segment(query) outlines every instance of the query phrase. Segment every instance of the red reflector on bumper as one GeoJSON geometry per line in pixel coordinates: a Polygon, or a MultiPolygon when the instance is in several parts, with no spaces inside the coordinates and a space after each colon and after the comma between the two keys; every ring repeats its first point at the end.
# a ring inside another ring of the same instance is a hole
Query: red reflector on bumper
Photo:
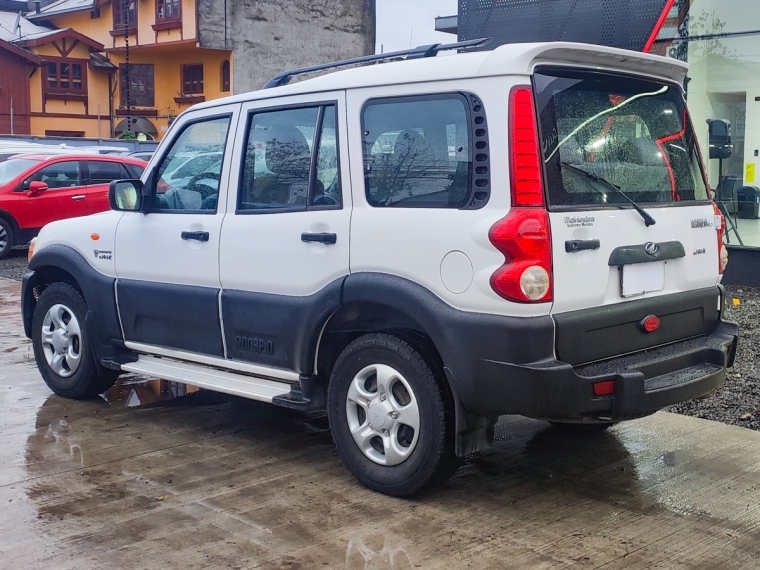
{"type": "Polygon", "coordinates": [[[660,324],[660,319],[654,315],[650,315],[644,319],[640,322],[640,326],[643,331],[649,333],[653,332],[659,328],[660,324]]]}
{"type": "Polygon", "coordinates": [[[614,391],[614,380],[610,380],[593,384],[593,390],[595,395],[600,396],[607,395],[611,395],[614,391]]]}

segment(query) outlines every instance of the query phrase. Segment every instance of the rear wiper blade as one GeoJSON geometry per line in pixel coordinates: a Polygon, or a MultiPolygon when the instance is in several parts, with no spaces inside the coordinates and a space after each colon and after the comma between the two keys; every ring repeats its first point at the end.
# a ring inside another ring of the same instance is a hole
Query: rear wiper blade
{"type": "Polygon", "coordinates": [[[611,189],[621,195],[624,199],[630,203],[633,207],[641,216],[644,219],[646,227],[656,224],[656,220],[643,209],[627,194],[618,186],[614,184],[602,177],[590,171],[577,167],[566,162],[560,161],[559,165],[569,170],[582,175],[611,189]]]}

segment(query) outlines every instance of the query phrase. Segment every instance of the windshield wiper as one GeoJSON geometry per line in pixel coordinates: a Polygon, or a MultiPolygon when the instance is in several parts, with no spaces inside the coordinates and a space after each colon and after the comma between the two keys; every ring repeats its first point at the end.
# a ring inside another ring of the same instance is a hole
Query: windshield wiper
{"type": "Polygon", "coordinates": [[[656,220],[643,209],[627,194],[618,186],[614,184],[602,177],[594,173],[575,166],[563,161],[559,161],[559,166],[582,175],[611,189],[622,196],[625,200],[629,202],[633,207],[641,216],[644,219],[646,227],[656,224],[656,220]]]}

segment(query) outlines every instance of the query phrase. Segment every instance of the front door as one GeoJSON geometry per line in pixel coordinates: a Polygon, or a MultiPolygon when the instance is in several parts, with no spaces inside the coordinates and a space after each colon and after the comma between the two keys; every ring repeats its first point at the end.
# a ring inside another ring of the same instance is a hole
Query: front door
{"type": "Polygon", "coordinates": [[[325,95],[315,103],[312,96],[269,102],[255,102],[242,106],[234,164],[243,165],[230,188],[226,217],[223,224],[220,257],[223,320],[229,358],[309,373],[310,349],[329,315],[339,306],[342,280],[349,272],[349,230],[351,211],[347,146],[345,135],[345,99],[342,92],[325,95]]]}
{"type": "Polygon", "coordinates": [[[125,213],[118,226],[114,251],[119,312],[127,346],[148,352],[157,352],[156,347],[183,352],[223,357],[224,351],[219,315],[219,238],[225,209],[232,141],[237,121],[239,105],[230,105],[192,114],[172,129],[171,140],[159,148],[160,157],[154,163],[152,176],[147,170],[143,179],[151,182],[148,213],[136,212],[125,213]],[[219,159],[215,165],[198,160],[198,171],[189,172],[187,177],[166,182],[163,175],[194,156],[218,152],[219,159]]]}
{"type": "Polygon", "coordinates": [[[42,167],[24,181],[22,185],[25,195],[22,199],[23,206],[22,215],[18,221],[22,228],[40,228],[53,221],[87,215],[87,193],[81,174],[81,163],[76,160],[50,162],[42,167]],[[29,191],[29,185],[34,181],[44,182],[49,187],[45,190],[34,192],[29,191]]]}

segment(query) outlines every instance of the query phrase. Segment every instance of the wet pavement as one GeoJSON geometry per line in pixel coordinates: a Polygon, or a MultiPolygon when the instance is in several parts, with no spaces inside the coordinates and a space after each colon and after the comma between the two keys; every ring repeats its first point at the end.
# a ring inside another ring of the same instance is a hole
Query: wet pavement
{"type": "Polygon", "coordinates": [[[128,375],[102,398],[86,402],[66,401],[50,393],[36,370],[29,341],[23,337],[18,306],[19,283],[0,279],[0,569],[200,568],[352,569],[464,568],[750,568],[760,568],[760,432],[667,413],[619,425],[607,433],[582,437],[565,435],[542,422],[512,417],[501,418],[494,450],[470,460],[444,487],[412,501],[388,498],[362,488],[341,465],[324,418],[310,418],[265,404],[128,375]]]}

